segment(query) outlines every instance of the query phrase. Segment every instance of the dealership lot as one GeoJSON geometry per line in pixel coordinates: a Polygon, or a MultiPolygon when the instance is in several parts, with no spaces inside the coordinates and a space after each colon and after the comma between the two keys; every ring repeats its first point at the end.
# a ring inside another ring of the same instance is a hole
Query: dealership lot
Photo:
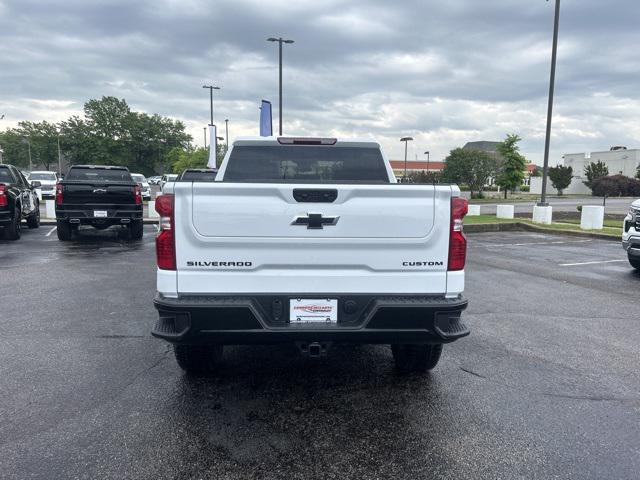
{"type": "Polygon", "coordinates": [[[445,347],[443,360],[430,375],[401,377],[395,373],[389,349],[381,346],[339,347],[323,360],[301,359],[292,347],[232,347],[226,351],[224,372],[212,378],[189,378],[179,370],[167,345],[148,335],[156,316],[151,302],[155,291],[153,226],[148,225],[142,242],[129,242],[112,231],[85,231],[79,240],[62,244],[51,227],[25,231],[18,242],[0,241],[0,467],[3,478],[507,478],[636,478],[640,467],[640,333],[638,315],[640,276],[631,269],[618,242],[518,232],[471,234],[470,238],[467,291],[470,303],[465,320],[473,327],[471,336],[445,347]]]}

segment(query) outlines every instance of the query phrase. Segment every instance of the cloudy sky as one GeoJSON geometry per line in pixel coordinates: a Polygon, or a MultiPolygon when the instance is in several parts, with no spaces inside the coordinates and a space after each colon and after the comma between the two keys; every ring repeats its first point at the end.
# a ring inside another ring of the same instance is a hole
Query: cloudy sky
{"type": "MultiPolygon", "coordinates": [[[[0,116],[0,130],[24,120],[60,121],[81,110],[85,100],[110,95],[125,98],[134,109],[183,119],[197,143],[202,143],[202,128],[208,121],[208,92],[200,87],[212,81],[223,89],[215,93],[214,113],[216,124],[230,118],[230,136],[257,134],[260,99],[269,99],[277,106],[277,47],[264,40],[271,35],[295,39],[296,44],[284,48],[284,134],[339,136],[372,136],[380,140],[392,158],[403,158],[400,136],[413,135],[409,158],[421,157],[429,149],[432,160],[440,160],[453,148],[474,140],[499,140],[510,132],[523,136],[522,150],[534,163],[542,162],[554,3],[541,0],[348,0],[212,0],[109,0],[0,0],[0,116]]],[[[640,2],[636,0],[562,0],[559,58],[551,163],[555,163],[563,153],[607,149],[612,145],[640,146],[640,2]]]]}

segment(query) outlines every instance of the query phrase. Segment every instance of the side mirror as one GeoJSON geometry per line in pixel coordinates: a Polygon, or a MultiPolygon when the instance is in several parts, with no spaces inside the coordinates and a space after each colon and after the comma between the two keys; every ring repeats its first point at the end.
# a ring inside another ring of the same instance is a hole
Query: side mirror
{"type": "Polygon", "coordinates": [[[41,186],[41,182],[39,181],[31,181],[31,187],[34,188],[40,188],[41,186]]]}

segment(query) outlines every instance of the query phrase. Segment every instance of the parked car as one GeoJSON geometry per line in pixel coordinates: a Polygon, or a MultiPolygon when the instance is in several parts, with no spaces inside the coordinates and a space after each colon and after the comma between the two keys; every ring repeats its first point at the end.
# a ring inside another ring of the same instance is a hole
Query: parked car
{"type": "Polygon", "coordinates": [[[127,228],[132,239],[141,239],[143,235],[143,210],[141,188],[132,178],[127,168],[118,166],[75,165],[70,168],[65,178],[57,184],[56,194],[57,237],[62,241],[70,240],[73,232],[78,230],[80,225],[89,225],[101,230],[117,225],[127,228]]]}
{"type": "Polygon", "coordinates": [[[191,182],[195,181],[200,182],[211,182],[215,181],[216,176],[218,169],[186,169],[179,175],[176,181],[186,181],[191,182]]]}
{"type": "Polygon", "coordinates": [[[0,164],[0,224],[4,238],[8,240],[16,240],[21,237],[21,222],[25,219],[29,228],[38,228],[40,224],[40,214],[38,198],[35,190],[40,187],[39,181],[28,182],[20,170],[12,165],[0,164]]]}
{"type": "Polygon", "coordinates": [[[149,177],[148,182],[152,185],[157,185],[159,184],[162,177],[160,176],[151,176],[153,177],[149,177]]]}
{"type": "Polygon", "coordinates": [[[629,263],[636,269],[640,270],[640,199],[633,202],[629,212],[625,218],[622,239],[622,245],[628,256],[629,263]]]}
{"type": "Polygon", "coordinates": [[[154,303],[160,315],[151,334],[173,343],[178,366],[191,373],[218,369],[225,344],[295,343],[302,354],[314,357],[326,355],[332,343],[389,344],[397,367],[401,372],[431,370],[439,362],[443,345],[470,334],[460,315],[467,305],[464,295],[466,240],[461,227],[469,205],[456,185],[415,184],[399,187],[389,163],[377,142],[366,140],[342,140],[326,138],[277,138],[253,137],[235,140],[214,182],[169,182],[154,204],[160,216],[160,230],[156,239],[157,267],[157,293],[154,303]]]}
{"type": "Polygon", "coordinates": [[[41,192],[42,198],[46,198],[55,199],[55,186],[58,181],[58,177],[56,172],[44,171],[32,171],[27,178],[30,181],[39,181],[41,184],[40,190],[41,192]]]}
{"type": "Polygon", "coordinates": [[[170,183],[175,182],[178,176],[177,174],[166,174],[162,176],[160,183],[160,186],[161,192],[164,187],[166,183],[170,183]]]}
{"type": "Polygon", "coordinates": [[[151,192],[150,185],[147,180],[145,176],[141,174],[132,173],[131,176],[136,183],[141,186],[141,193],[143,200],[147,200],[147,201],[151,199],[151,192]]]}

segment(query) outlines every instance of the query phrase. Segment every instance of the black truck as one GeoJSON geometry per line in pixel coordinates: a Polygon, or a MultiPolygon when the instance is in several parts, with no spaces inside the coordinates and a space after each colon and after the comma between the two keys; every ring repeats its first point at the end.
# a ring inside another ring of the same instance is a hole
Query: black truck
{"type": "Polygon", "coordinates": [[[143,206],[140,186],[132,178],[127,168],[118,166],[75,165],[70,168],[66,176],[56,186],[56,213],[58,238],[62,241],[70,240],[74,231],[77,231],[80,225],[89,225],[101,230],[117,225],[127,228],[131,239],[140,240],[143,235],[143,206]]]}
{"type": "Polygon", "coordinates": [[[19,169],[11,165],[0,164],[0,220],[1,236],[8,240],[18,240],[21,235],[21,222],[25,219],[29,228],[38,228],[40,224],[40,214],[38,198],[35,189],[40,186],[40,182],[36,181],[29,183],[19,169]]]}

